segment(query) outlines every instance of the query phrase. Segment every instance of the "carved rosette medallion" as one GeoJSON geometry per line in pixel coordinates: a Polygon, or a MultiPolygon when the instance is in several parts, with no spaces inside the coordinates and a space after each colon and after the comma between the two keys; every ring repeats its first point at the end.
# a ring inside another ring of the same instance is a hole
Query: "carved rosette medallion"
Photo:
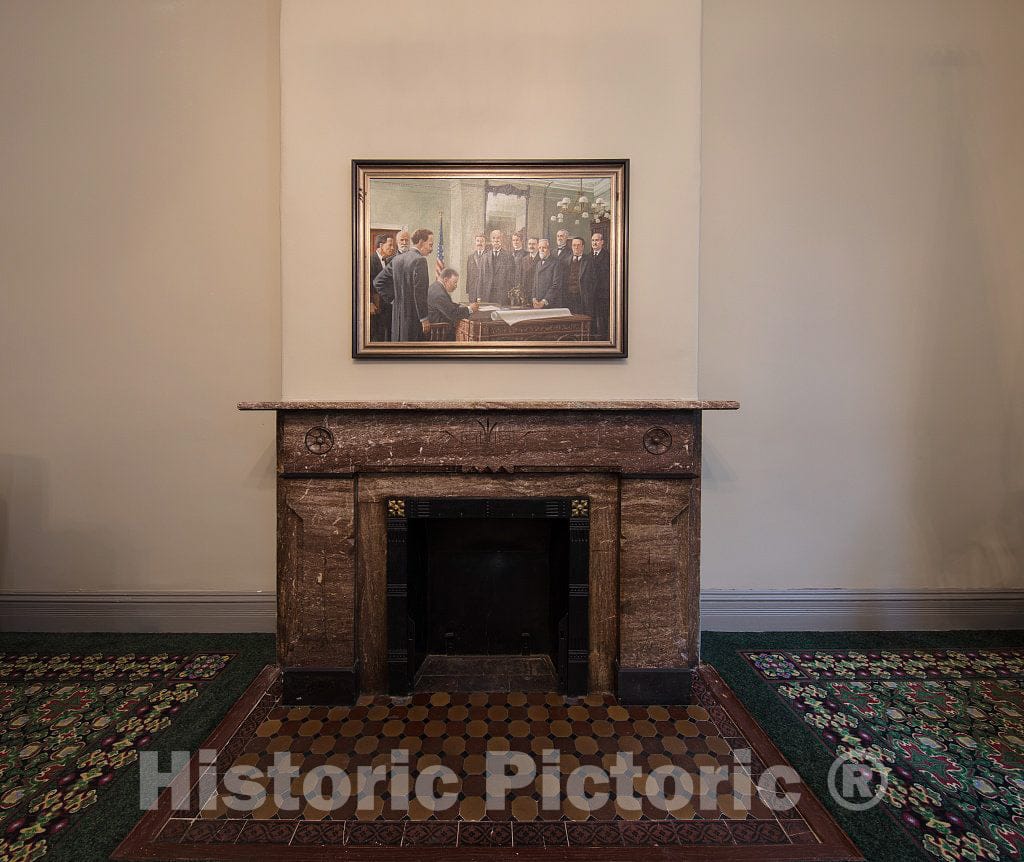
{"type": "Polygon", "coordinates": [[[331,432],[327,428],[320,426],[309,428],[305,436],[305,445],[307,450],[312,454],[321,455],[328,453],[334,446],[334,438],[331,432]]]}
{"type": "Polygon", "coordinates": [[[585,498],[571,500],[571,516],[575,518],[584,517],[589,517],[589,499],[585,498]]]}
{"type": "Polygon", "coordinates": [[[652,454],[659,455],[663,454],[671,448],[672,444],[672,437],[669,431],[660,427],[655,427],[648,430],[643,437],[643,444],[645,449],[652,454]]]}
{"type": "Polygon", "coordinates": [[[405,500],[401,499],[389,499],[387,502],[388,516],[392,517],[405,518],[405,500]]]}

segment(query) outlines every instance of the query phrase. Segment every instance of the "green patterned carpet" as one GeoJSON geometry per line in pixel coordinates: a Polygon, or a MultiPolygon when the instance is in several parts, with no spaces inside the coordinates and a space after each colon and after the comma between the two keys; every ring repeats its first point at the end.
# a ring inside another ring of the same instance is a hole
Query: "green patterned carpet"
{"type": "MultiPolygon", "coordinates": [[[[105,859],[138,818],[138,752],[144,750],[167,751],[197,747],[262,666],[273,661],[272,636],[102,635],[53,636],[0,634],[0,861],[105,859]]],[[[166,769],[170,765],[166,753],[160,764],[166,769]]]]}
{"type": "Polygon", "coordinates": [[[904,635],[858,633],[706,634],[704,658],[714,664],[871,860],[1021,860],[1024,856],[1024,646],[1020,633],[963,633],[904,635]],[[847,811],[835,804],[827,789],[827,768],[837,755],[874,766],[870,786],[881,794],[881,802],[869,811],[847,811]]]}
{"type": "MultiPolygon", "coordinates": [[[[968,632],[900,634],[843,632],[839,633],[706,633],[702,657],[717,669],[871,862],[1024,860],[1024,632],[968,632]],[[870,753],[889,781],[884,801],[869,811],[853,812],[837,806],[828,793],[827,773],[837,752],[870,753]]],[[[1,634],[0,651],[0,860],[104,860],[139,819],[137,753],[145,749],[161,752],[161,769],[169,769],[171,750],[196,750],[263,665],[275,662],[272,635],[29,635],[1,634]]]]}

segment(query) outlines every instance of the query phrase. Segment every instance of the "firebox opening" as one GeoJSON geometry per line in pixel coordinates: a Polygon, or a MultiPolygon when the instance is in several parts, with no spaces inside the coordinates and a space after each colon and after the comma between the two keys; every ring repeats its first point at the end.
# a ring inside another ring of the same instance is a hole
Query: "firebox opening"
{"type": "Polygon", "coordinates": [[[569,519],[476,517],[410,519],[408,539],[408,590],[414,687],[423,690],[556,690],[564,686],[555,669],[564,665],[565,629],[569,605],[569,519]]]}
{"type": "Polygon", "coordinates": [[[418,686],[438,690],[476,690],[505,691],[537,687],[579,696],[588,690],[589,658],[589,498],[450,498],[390,498],[387,502],[387,587],[388,691],[395,695],[408,694],[418,686]]]}

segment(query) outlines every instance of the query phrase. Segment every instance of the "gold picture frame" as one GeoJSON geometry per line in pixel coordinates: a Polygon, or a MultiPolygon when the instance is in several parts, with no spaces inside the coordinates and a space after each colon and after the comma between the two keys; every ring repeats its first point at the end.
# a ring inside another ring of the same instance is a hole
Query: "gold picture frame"
{"type": "Polygon", "coordinates": [[[627,356],[628,159],[553,161],[353,161],[353,356],[358,359],[497,358],[621,358],[627,356]]]}

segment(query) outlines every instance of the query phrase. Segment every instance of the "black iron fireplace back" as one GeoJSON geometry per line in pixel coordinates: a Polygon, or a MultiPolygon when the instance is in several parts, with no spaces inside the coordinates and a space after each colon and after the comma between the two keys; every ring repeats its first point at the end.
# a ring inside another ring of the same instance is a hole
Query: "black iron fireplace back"
{"type": "Polygon", "coordinates": [[[548,654],[557,668],[560,688],[571,695],[587,692],[588,656],[589,499],[583,498],[408,498],[388,500],[388,545],[387,574],[389,692],[397,695],[411,692],[417,671],[427,654],[548,654]]]}

